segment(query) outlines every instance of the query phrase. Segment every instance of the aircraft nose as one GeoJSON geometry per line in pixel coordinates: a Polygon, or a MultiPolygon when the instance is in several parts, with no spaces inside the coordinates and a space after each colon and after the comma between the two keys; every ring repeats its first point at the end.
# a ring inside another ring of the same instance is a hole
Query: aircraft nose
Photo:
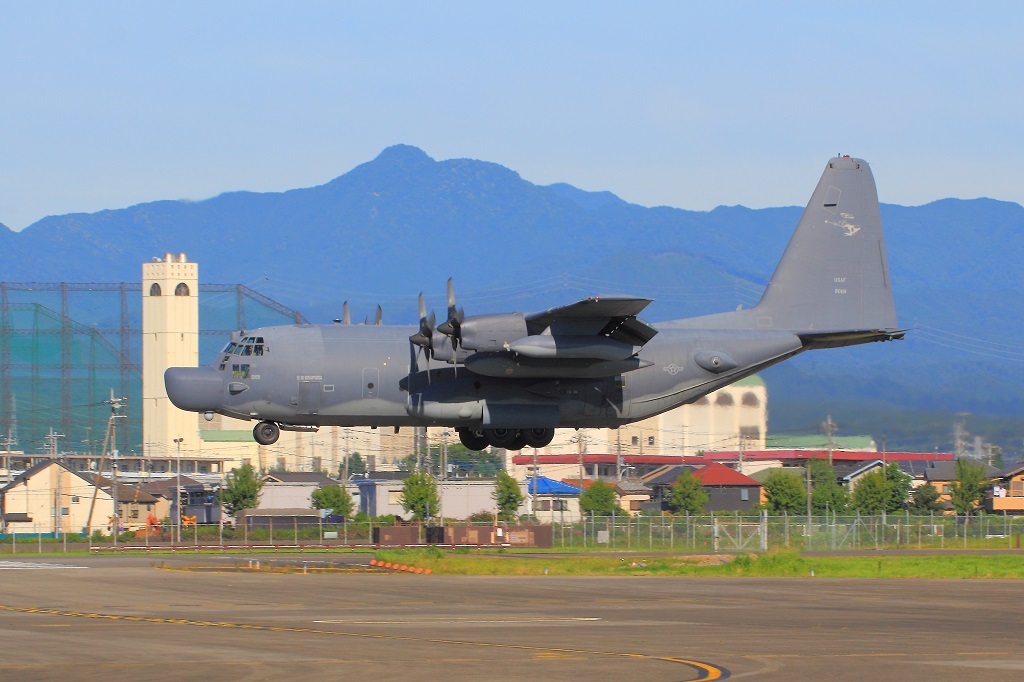
{"type": "Polygon", "coordinates": [[[224,387],[222,375],[211,367],[171,367],[165,371],[164,378],[167,394],[171,402],[180,409],[198,412],[214,411],[221,406],[224,387]]]}

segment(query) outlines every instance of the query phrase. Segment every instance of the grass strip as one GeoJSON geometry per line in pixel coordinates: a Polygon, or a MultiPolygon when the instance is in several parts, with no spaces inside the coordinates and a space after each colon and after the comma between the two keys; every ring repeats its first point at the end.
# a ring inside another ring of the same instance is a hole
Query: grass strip
{"type": "Polygon", "coordinates": [[[791,551],[774,551],[759,555],[695,555],[631,557],[555,557],[521,558],[506,556],[464,554],[428,549],[380,551],[374,555],[378,560],[431,569],[432,574],[451,575],[490,575],[629,576],[774,577],[983,579],[1024,579],[1024,555],[824,556],[807,557],[791,551]]]}

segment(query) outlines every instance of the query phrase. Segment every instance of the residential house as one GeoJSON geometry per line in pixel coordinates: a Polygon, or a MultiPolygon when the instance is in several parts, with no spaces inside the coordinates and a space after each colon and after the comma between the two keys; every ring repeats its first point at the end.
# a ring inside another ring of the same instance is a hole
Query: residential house
{"type": "Polygon", "coordinates": [[[56,536],[66,533],[89,533],[95,530],[110,532],[114,511],[114,489],[119,502],[118,509],[122,529],[134,530],[145,526],[147,518],[154,510],[158,500],[136,487],[122,483],[116,486],[110,479],[75,471],[59,460],[49,459],[35,464],[0,489],[0,512],[2,516],[4,533],[39,533],[56,536]]]}
{"type": "MultiPolygon", "coordinates": [[[[322,487],[342,485],[339,481],[319,472],[271,472],[262,477],[263,483],[260,493],[259,502],[256,508],[260,510],[291,508],[312,509],[312,493],[322,487]]],[[[358,490],[354,485],[350,495],[354,492],[353,501],[358,509],[358,490]]]]}
{"type": "MultiPolygon", "coordinates": [[[[954,509],[951,500],[951,488],[957,479],[955,468],[956,461],[936,461],[930,462],[924,473],[925,482],[934,486],[940,492],[938,502],[942,504],[946,513],[953,513],[954,509]]],[[[990,480],[999,477],[1002,472],[989,465],[979,461],[984,470],[985,477],[990,480]]]]}
{"type": "Polygon", "coordinates": [[[731,511],[746,511],[761,504],[761,482],[716,462],[699,467],[671,467],[643,480],[652,490],[652,498],[646,507],[658,510],[669,510],[668,502],[671,497],[671,489],[683,472],[689,470],[708,494],[709,498],[704,510],[708,512],[731,511]]]}
{"type": "Polygon", "coordinates": [[[644,504],[648,502],[651,498],[652,490],[640,480],[631,478],[619,480],[616,484],[616,492],[620,508],[634,516],[640,514],[644,504]]]}
{"type": "MultiPolygon", "coordinates": [[[[496,505],[493,495],[496,488],[495,479],[453,479],[437,481],[440,506],[439,510],[431,510],[431,516],[441,515],[449,519],[464,519],[478,512],[496,513],[496,505]]],[[[402,506],[404,479],[392,478],[356,479],[351,486],[357,489],[358,497],[353,497],[357,502],[357,510],[371,517],[390,515],[406,518],[411,515],[402,506]]]]}
{"type": "Polygon", "coordinates": [[[991,490],[982,498],[982,508],[986,511],[992,513],[1003,513],[1017,515],[1024,514],[1024,466],[1017,466],[1006,471],[996,477],[991,490]]]}
{"type": "Polygon", "coordinates": [[[582,519],[579,502],[581,488],[570,484],[542,476],[527,477],[525,489],[525,513],[530,514],[541,523],[566,522],[574,522],[582,519]]]}
{"type": "Polygon", "coordinates": [[[197,524],[211,524],[220,523],[222,515],[218,499],[219,485],[211,485],[194,479],[188,476],[182,475],[150,481],[141,485],[140,489],[157,499],[153,514],[159,519],[171,519],[172,526],[177,515],[176,491],[180,493],[180,502],[183,514],[187,517],[195,517],[197,524]]]}

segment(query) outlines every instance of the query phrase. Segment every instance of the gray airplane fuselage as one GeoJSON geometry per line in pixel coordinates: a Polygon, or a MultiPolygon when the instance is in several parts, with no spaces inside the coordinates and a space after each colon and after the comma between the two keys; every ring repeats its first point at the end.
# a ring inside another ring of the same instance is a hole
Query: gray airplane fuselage
{"type": "Polygon", "coordinates": [[[741,335],[725,331],[662,331],[643,348],[643,359],[651,365],[615,376],[586,378],[502,378],[475,374],[464,368],[432,362],[429,379],[423,362],[421,371],[410,375],[409,336],[417,331],[415,326],[353,325],[332,324],[279,326],[248,331],[247,336],[263,338],[266,351],[260,356],[222,355],[204,373],[210,377],[208,392],[196,391],[187,402],[189,410],[217,412],[238,418],[268,420],[298,425],[371,426],[484,426],[523,427],[527,424],[548,427],[614,427],[654,415],[690,401],[803,350],[801,338],[789,332],[764,332],[741,335]],[[720,374],[701,367],[694,360],[701,352],[733,359],[738,366],[720,374]]]}

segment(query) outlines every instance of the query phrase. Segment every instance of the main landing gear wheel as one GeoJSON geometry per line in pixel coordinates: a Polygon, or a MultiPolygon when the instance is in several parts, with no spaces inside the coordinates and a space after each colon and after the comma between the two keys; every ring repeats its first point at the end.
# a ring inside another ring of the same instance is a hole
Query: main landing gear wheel
{"type": "Polygon", "coordinates": [[[253,432],[254,438],[258,444],[266,446],[274,444],[278,439],[280,435],[280,429],[276,423],[267,421],[262,421],[254,428],[253,432]]]}
{"type": "Polygon", "coordinates": [[[524,442],[527,447],[538,448],[543,448],[550,444],[554,436],[554,429],[550,428],[534,428],[532,429],[523,429],[521,432],[524,442]]]}
{"type": "Polygon", "coordinates": [[[518,430],[514,429],[484,429],[483,434],[489,444],[490,445],[497,448],[512,449],[516,441],[519,434],[518,430]]]}
{"type": "Polygon", "coordinates": [[[517,429],[486,429],[482,432],[489,444],[494,447],[517,451],[522,449],[526,445],[524,432],[517,429]]]}
{"type": "Polygon", "coordinates": [[[489,444],[488,440],[481,430],[476,430],[464,428],[459,428],[457,431],[460,441],[467,449],[477,451],[485,449],[489,444]]]}

